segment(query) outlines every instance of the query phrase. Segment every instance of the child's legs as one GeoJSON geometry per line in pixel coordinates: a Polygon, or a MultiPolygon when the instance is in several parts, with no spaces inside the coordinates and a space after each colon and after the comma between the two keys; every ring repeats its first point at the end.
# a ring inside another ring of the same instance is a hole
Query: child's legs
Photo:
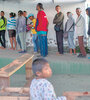
{"type": "Polygon", "coordinates": [[[16,37],[13,37],[14,45],[15,45],[15,49],[16,49],[16,45],[17,45],[16,41],[16,37]]]}
{"type": "Polygon", "coordinates": [[[33,38],[32,39],[34,46],[34,52],[37,52],[37,47],[38,49],[37,44],[37,34],[33,34],[33,38]]]}
{"type": "Polygon", "coordinates": [[[13,39],[14,38],[10,37],[11,49],[13,49],[13,39]]]}

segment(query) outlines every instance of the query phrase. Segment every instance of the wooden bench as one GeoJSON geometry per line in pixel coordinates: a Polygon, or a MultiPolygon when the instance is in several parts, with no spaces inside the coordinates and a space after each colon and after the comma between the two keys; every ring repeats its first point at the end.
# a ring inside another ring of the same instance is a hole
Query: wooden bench
{"type": "MultiPolygon", "coordinates": [[[[89,99],[87,99],[87,100],[90,100],[90,92],[65,92],[63,95],[67,97],[67,100],[79,100],[78,98],[80,97],[80,98],[82,98],[82,99],[80,99],[80,100],[84,100],[83,98],[85,97],[85,98],[89,98],[89,99]]],[[[86,100],[86,99],[85,100],[86,100]]]]}
{"type": "Polygon", "coordinates": [[[1,89],[0,94],[0,100],[30,100],[30,97],[29,88],[24,88],[20,87],[22,88],[18,87],[20,88],[5,88],[1,89]]]}
{"type": "Polygon", "coordinates": [[[26,73],[26,80],[27,80],[31,79],[29,78],[32,77],[33,73],[32,72],[32,60],[34,56],[35,55],[26,54],[18,58],[11,63],[4,67],[0,69],[0,88],[7,87],[11,86],[10,85],[10,76],[12,75],[21,68],[25,65],[26,73]]]}

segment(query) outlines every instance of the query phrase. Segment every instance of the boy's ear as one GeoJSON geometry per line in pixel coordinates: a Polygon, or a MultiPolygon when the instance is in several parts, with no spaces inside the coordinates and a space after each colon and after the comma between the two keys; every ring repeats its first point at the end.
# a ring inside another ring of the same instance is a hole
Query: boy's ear
{"type": "Polygon", "coordinates": [[[41,72],[36,72],[36,74],[39,78],[41,76],[41,72]]]}

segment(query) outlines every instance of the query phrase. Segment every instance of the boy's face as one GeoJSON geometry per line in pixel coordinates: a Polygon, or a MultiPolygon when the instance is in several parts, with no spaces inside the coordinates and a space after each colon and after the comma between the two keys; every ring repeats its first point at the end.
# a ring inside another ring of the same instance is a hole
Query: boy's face
{"type": "Polygon", "coordinates": [[[42,72],[38,72],[36,73],[38,77],[43,78],[48,78],[52,76],[52,71],[48,63],[47,63],[43,69],[42,68],[42,72]]]}
{"type": "Polygon", "coordinates": [[[33,20],[33,16],[32,16],[28,18],[31,20],[33,20]]]}
{"type": "Polygon", "coordinates": [[[26,17],[27,15],[27,13],[25,12],[23,12],[23,16],[26,17]]]}

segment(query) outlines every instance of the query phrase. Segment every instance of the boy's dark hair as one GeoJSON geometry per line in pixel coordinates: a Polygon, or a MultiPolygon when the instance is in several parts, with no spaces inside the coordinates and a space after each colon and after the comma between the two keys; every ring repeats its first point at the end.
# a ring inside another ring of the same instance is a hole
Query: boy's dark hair
{"type": "Polygon", "coordinates": [[[26,13],[28,12],[26,11],[22,11],[26,13]]]}
{"type": "Polygon", "coordinates": [[[23,11],[21,10],[20,10],[17,12],[21,15],[23,15],[23,11]]]}
{"type": "Polygon", "coordinates": [[[61,7],[60,5],[56,5],[56,7],[54,8],[61,7]]]}
{"type": "Polygon", "coordinates": [[[42,3],[39,3],[36,5],[40,7],[40,9],[44,10],[43,5],[42,3]]]}
{"type": "Polygon", "coordinates": [[[5,14],[4,11],[1,11],[1,13],[5,14]]]}
{"type": "Polygon", "coordinates": [[[16,17],[16,14],[12,12],[10,14],[11,17],[16,17]]]}
{"type": "Polygon", "coordinates": [[[72,12],[67,12],[67,14],[71,13],[72,12]]]}
{"type": "Polygon", "coordinates": [[[49,62],[45,59],[43,58],[38,58],[34,60],[32,64],[32,70],[33,72],[37,77],[36,72],[41,72],[45,65],[46,64],[49,62]]]}

